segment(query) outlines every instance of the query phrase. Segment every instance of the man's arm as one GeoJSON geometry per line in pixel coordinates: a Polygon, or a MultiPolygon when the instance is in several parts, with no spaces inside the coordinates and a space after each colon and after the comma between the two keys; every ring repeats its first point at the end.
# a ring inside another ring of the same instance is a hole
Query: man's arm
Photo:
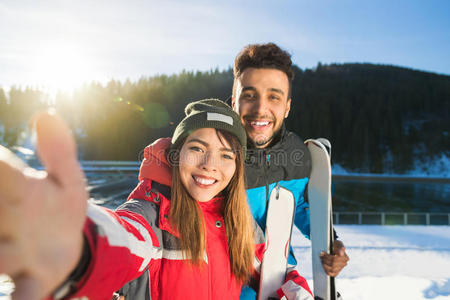
{"type": "Polygon", "coordinates": [[[322,265],[325,271],[329,276],[336,277],[347,264],[349,260],[349,258],[345,251],[345,247],[342,241],[336,239],[333,244],[333,254],[328,254],[324,252],[320,254],[322,265]]]}
{"type": "MultiPolygon", "coordinates": [[[[345,250],[345,247],[343,242],[339,240],[335,240],[333,244],[333,253],[329,254],[324,252],[322,252],[320,256],[324,270],[329,276],[336,277],[348,263],[349,258],[345,250]]],[[[305,197],[301,196],[297,204],[296,213],[294,222],[296,226],[302,233],[306,237],[310,240],[310,224],[309,205],[305,200],[307,193],[307,186],[304,193],[305,197]]],[[[335,238],[336,236],[336,232],[334,232],[335,238]]]]}

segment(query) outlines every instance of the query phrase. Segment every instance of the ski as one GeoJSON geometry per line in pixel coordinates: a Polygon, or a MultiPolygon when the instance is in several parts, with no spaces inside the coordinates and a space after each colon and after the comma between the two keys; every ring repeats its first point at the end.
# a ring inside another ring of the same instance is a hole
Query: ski
{"type": "Polygon", "coordinates": [[[331,152],[331,145],[327,139],[310,139],[305,142],[310,152],[312,161],[312,168],[310,178],[308,185],[308,195],[310,211],[310,234],[312,246],[312,262],[313,272],[314,294],[316,300],[336,300],[337,296],[335,287],[334,278],[327,275],[324,270],[319,256],[322,251],[332,254],[332,247],[334,238],[333,229],[332,212],[331,189],[331,169],[329,152],[331,152]]]}
{"type": "Polygon", "coordinates": [[[278,185],[273,189],[269,198],[266,221],[265,238],[265,245],[260,275],[260,284],[258,296],[258,300],[264,300],[273,298],[278,299],[277,291],[285,281],[287,263],[289,252],[292,228],[295,212],[295,198],[291,191],[290,191],[278,185]]]}

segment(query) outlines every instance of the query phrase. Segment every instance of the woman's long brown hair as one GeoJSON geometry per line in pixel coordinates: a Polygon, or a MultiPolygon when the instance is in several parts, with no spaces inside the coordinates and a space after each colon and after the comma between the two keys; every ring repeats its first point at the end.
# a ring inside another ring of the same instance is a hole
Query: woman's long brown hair
{"type": "MultiPolygon", "coordinates": [[[[222,192],[225,198],[223,214],[228,243],[231,271],[238,280],[242,282],[247,282],[253,265],[254,253],[253,221],[247,201],[245,188],[244,167],[244,161],[242,147],[236,137],[226,131],[216,130],[219,139],[224,138],[231,146],[236,156],[236,169],[234,174],[228,185],[222,192]]],[[[191,197],[182,183],[180,175],[178,163],[173,163],[172,172],[171,207],[169,215],[169,220],[173,228],[177,230],[180,236],[180,243],[183,253],[186,257],[190,258],[193,265],[198,265],[202,262],[205,249],[205,234],[203,216],[202,212],[196,200],[191,197]]],[[[176,157],[174,162],[179,162],[176,157]]]]}

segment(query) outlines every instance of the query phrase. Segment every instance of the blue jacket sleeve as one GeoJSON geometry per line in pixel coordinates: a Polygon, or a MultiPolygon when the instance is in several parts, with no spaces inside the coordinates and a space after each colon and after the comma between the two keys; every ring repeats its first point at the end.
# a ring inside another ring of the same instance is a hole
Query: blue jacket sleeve
{"type": "Polygon", "coordinates": [[[297,201],[295,217],[294,222],[295,225],[301,232],[306,238],[310,239],[310,220],[309,209],[309,205],[305,200],[304,196],[302,195],[297,201]]]}

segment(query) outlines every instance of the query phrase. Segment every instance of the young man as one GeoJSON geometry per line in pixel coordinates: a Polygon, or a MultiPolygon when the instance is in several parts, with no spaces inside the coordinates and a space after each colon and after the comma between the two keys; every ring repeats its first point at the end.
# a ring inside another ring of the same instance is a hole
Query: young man
{"type": "MultiPolygon", "coordinates": [[[[285,128],[284,119],[288,117],[291,105],[291,86],[294,75],[290,55],[273,43],[248,45],[237,56],[234,63],[234,80],[232,100],[232,105],[235,111],[239,113],[241,121],[247,132],[248,144],[246,167],[249,203],[253,215],[261,227],[265,229],[265,223],[268,197],[277,183],[291,191],[294,195],[297,205],[294,223],[303,234],[309,238],[310,228],[308,205],[304,197],[311,169],[311,161],[309,151],[300,138],[294,133],[289,131],[285,128]]],[[[345,251],[345,247],[341,241],[336,240],[333,246],[335,254],[322,253],[321,258],[324,269],[329,276],[337,276],[346,265],[349,259],[345,251]]],[[[241,299],[254,299],[256,292],[249,287],[242,290],[241,299]]],[[[296,261],[291,251],[289,260],[290,267],[295,267],[296,261]]]]}

